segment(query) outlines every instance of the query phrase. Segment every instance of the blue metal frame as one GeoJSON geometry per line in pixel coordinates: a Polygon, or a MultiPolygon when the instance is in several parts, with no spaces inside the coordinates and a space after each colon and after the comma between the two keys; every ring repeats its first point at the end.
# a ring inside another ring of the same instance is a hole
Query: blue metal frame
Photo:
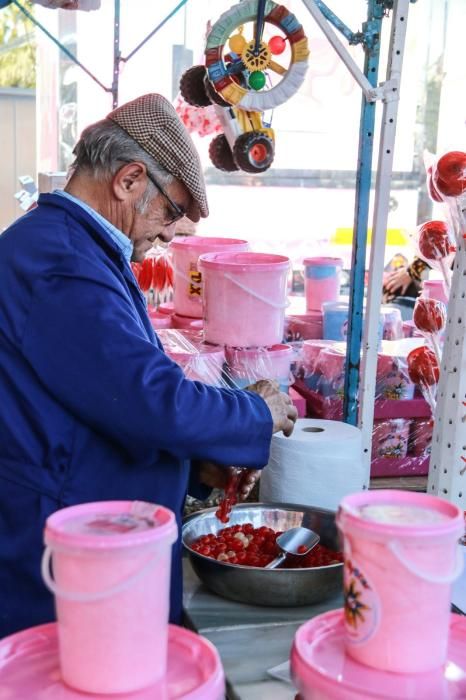
{"type": "Polygon", "coordinates": [[[315,0],[316,4],[323,15],[328,21],[331,24],[347,39],[350,44],[354,44],[361,43],[363,39],[363,34],[360,32],[354,33],[334,14],[322,0],[315,0]]]}
{"type": "MultiPolygon", "coordinates": [[[[363,326],[363,310],[365,283],[365,268],[369,214],[369,209],[375,118],[375,102],[369,103],[363,95],[362,100],[359,140],[353,244],[350,289],[350,299],[344,396],[344,421],[356,426],[358,418],[358,395],[360,372],[361,346],[363,326]]],[[[377,0],[369,0],[368,7],[367,21],[363,26],[363,42],[365,53],[364,73],[373,87],[377,87],[380,50],[380,37],[385,9],[377,0]]]]}
{"type": "MultiPolygon", "coordinates": [[[[126,62],[140,50],[145,44],[151,38],[185,5],[187,4],[188,0],[181,0],[169,14],[156,26],[154,30],[147,35],[126,57],[121,57],[120,46],[120,0],[114,0],[115,11],[114,18],[114,48],[113,75],[111,88],[106,86],[87,68],[55,37],[17,0],[7,0],[13,4],[36,26],[66,55],[106,92],[111,93],[112,97],[113,108],[118,107],[119,75],[121,62],[126,62]]],[[[2,2],[0,9],[5,6],[2,2]]]]}

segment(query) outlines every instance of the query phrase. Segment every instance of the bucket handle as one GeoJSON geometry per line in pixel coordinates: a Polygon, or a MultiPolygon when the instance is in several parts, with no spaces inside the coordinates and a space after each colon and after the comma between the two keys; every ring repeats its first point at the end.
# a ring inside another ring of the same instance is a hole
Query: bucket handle
{"type": "Polygon", "coordinates": [[[284,303],[277,303],[270,300],[259,294],[245,285],[244,285],[232,276],[227,273],[224,273],[224,277],[233,283],[244,291],[266,304],[271,306],[277,309],[286,309],[289,305],[289,300],[284,303]]]}
{"type": "Polygon", "coordinates": [[[50,568],[50,564],[53,551],[51,547],[47,546],[44,551],[41,563],[41,571],[43,580],[48,589],[56,596],[63,598],[70,601],[86,603],[98,601],[123,592],[145,576],[153,567],[159,558],[158,553],[154,556],[138,571],[117,584],[105,590],[88,593],[75,592],[67,591],[59,587],[51,576],[50,568]]]}
{"type": "Polygon", "coordinates": [[[430,583],[443,584],[448,584],[453,582],[462,572],[464,564],[464,558],[460,546],[457,547],[456,557],[456,561],[453,573],[445,575],[434,575],[424,572],[419,569],[409,561],[395,540],[393,540],[388,542],[388,547],[393,554],[406,569],[416,576],[430,583]]]}

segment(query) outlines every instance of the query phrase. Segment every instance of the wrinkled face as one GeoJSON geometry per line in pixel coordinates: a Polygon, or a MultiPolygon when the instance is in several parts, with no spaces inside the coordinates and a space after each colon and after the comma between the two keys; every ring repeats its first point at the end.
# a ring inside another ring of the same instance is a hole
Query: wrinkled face
{"type": "Polygon", "coordinates": [[[176,223],[185,213],[192,209],[193,203],[192,197],[185,186],[180,182],[175,180],[164,188],[166,195],[156,190],[153,197],[141,213],[140,206],[136,205],[132,225],[127,233],[133,244],[133,261],[141,261],[157,239],[166,242],[170,242],[175,234],[176,223]]]}

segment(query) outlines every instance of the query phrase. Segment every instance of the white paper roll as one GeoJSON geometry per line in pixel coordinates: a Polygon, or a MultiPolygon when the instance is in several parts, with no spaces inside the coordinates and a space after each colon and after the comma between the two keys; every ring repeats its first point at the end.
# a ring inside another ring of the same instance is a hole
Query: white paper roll
{"type": "Polygon", "coordinates": [[[276,502],[299,504],[319,507],[336,510],[341,499],[348,494],[363,489],[364,475],[362,455],[362,437],[360,429],[342,422],[312,419],[298,419],[292,436],[287,438],[281,433],[273,435],[269,463],[262,473],[260,483],[260,500],[267,503],[276,502]]]}

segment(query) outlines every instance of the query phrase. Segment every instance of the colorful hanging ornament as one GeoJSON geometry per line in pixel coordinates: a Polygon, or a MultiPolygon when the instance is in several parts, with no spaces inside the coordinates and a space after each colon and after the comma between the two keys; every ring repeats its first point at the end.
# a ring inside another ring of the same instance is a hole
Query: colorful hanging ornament
{"type": "Polygon", "coordinates": [[[286,41],[282,36],[276,35],[269,40],[268,45],[271,53],[275,55],[279,55],[285,51],[286,45],[286,41]]]}

